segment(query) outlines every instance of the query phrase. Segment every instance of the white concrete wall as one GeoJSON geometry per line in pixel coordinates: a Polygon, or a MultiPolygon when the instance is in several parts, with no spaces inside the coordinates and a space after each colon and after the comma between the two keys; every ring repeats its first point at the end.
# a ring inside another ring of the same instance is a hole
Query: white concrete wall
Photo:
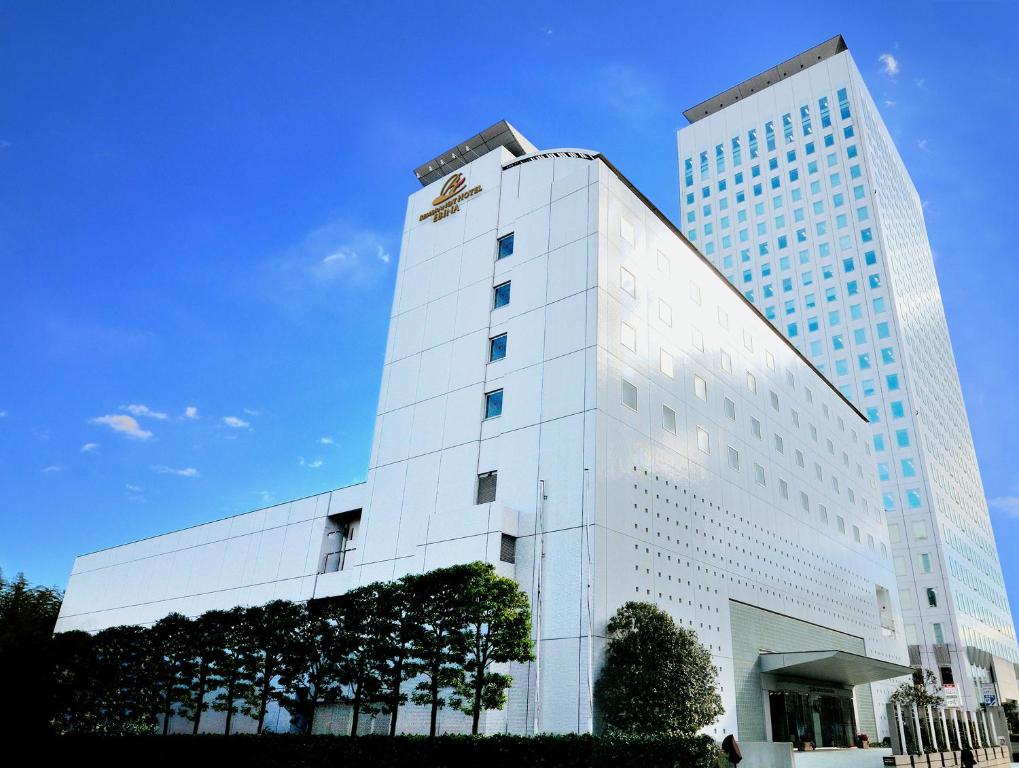
{"type": "Polygon", "coordinates": [[[55,631],[81,630],[94,631],[122,624],[151,624],[173,611],[194,617],[209,610],[261,604],[274,599],[307,600],[314,595],[326,515],[361,508],[365,485],[360,484],[262,509],[81,556],[75,559],[55,631]]]}

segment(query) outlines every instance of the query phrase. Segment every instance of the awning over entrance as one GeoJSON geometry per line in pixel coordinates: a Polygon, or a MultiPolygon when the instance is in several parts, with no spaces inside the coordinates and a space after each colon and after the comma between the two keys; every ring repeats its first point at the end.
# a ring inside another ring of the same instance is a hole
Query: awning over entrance
{"type": "Polygon", "coordinates": [[[912,674],[913,668],[843,651],[826,650],[783,653],[760,653],[760,671],[770,674],[779,674],[846,685],[858,685],[912,674]]]}

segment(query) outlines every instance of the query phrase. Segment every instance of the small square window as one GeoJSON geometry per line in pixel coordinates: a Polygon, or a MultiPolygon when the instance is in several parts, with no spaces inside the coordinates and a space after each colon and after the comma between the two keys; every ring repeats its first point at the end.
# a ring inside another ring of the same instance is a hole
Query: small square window
{"type": "Polygon", "coordinates": [[[724,400],[724,410],[726,417],[731,420],[735,421],[736,418],[735,405],[734,401],[733,401],[727,397],[724,400]]]}
{"type": "Polygon", "coordinates": [[[706,381],[698,375],[694,374],[694,389],[696,397],[702,400],[706,401],[707,397],[707,390],[706,381]]]}
{"type": "Polygon", "coordinates": [[[624,267],[620,267],[620,284],[623,291],[635,297],[636,287],[636,281],[634,275],[624,267]]]}
{"type": "Polygon", "coordinates": [[[665,254],[658,250],[657,257],[657,263],[659,271],[666,275],[669,275],[671,270],[671,264],[669,259],[665,254]]]}
{"type": "Polygon", "coordinates": [[[485,417],[486,419],[500,416],[503,408],[503,389],[498,389],[486,394],[486,404],[485,417]]]}
{"type": "Polygon", "coordinates": [[[755,376],[751,373],[747,371],[747,388],[751,393],[756,394],[757,392],[757,384],[755,376]]]}
{"type": "Polygon", "coordinates": [[[727,448],[728,465],[731,469],[738,470],[739,468],[739,455],[737,449],[729,445],[727,448]]]}
{"type": "Polygon", "coordinates": [[[508,305],[510,302],[511,282],[507,281],[494,287],[494,308],[499,308],[508,305]]]}
{"type": "Polygon", "coordinates": [[[676,415],[675,410],[663,405],[663,428],[667,431],[673,434],[677,434],[676,415]]]}
{"type": "Polygon", "coordinates": [[[754,470],[755,482],[759,485],[766,486],[766,481],[765,472],[763,466],[759,464],[755,463],[754,466],[754,470]]]}
{"type": "Polygon", "coordinates": [[[631,244],[635,244],[635,232],[633,224],[625,218],[620,218],[620,235],[622,239],[631,244]]]}
{"type": "Polygon", "coordinates": [[[635,385],[622,378],[621,389],[621,397],[623,405],[635,411],[638,409],[637,402],[637,389],[635,385]]]}
{"type": "Polygon", "coordinates": [[[702,427],[698,426],[696,429],[697,441],[697,446],[699,450],[705,453],[710,453],[710,437],[708,432],[702,427]]]}
{"type": "Polygon", "coordinates": [[[671,354],[663,349],[660,352],[660,371],[671,378],[674,376],[674,360],[671,354]]]}
{"type": "Polygon", "coordinates": [[[664,324],[670,327],[672,326],[672,310],[670,305],[659,298],[659,318],[664,324]]]}
{"type": "Polygon", "coordinates": [[[498,239],[497,259],[502,259],[512,255],[514,251],[514,233],[510,233],[498,239]]]}
{"type": "Polygon", "coordinates": [[[623,346],[633,351],[636,351],[636,336],[635,329],[627,323],[623,322],[621,324],[621,342],[623,346]]]}
{"type": "Polygon", "coordinates": [[[504,333],[490,339],[490,363],[505,358],[507,347],[507,334],[504,333]]]}

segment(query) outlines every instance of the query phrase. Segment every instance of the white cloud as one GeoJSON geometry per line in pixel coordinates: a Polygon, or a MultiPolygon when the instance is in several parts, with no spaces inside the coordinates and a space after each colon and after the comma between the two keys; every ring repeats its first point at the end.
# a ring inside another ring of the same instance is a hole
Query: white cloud
{"type": "Polygon", "coordinates": [[[362,293],[380,281],[389,269],[392,258],[386,244],[386,238],[372,230],[358,226],[343,218],[337,218],[305,233],[296,242],[278,254],[263,261],[254,277],[256,290],[270,300],[289,308],[305,310],[312,303],[336,303],[338,290],[362,293]]]}
{"type": "Polygon", "coordinates": [[[49,465],[41,471],[45,473],[50,473],[59,472],[63,469],[61,465],[49,465]]]}
{"type": "Polygon", "coordinates": [[[98,443],[92,442],[87,442],[80,447],[80,452],[84,453],[88,453],[96,451],[100,447],[98,443]]]}
{"type": "Polygon", "coordinates": [[[126,484],[125,487],[126,490],[135,493],[139,493],[143,491],[143,487],[136,485],[130,484],[126,484]]]}
{"type": "Polygon", "coordinates": [[[106,425],[115,431],[133,438],[143,440],[150,438],[154,434],[150,431],[142,429],[136,419],[130,415],[122,414],[110,414],[90,419],[91,423],[102,424],[106,425]]]}
{"type": "Polygon", "coordinates": [[[268,505],[272,503],[274,499],[273,495],[269,491],[263,490],[258,492],[257,496],[258,495],[262,503],[268,505]]]}
{"type": "Polygon", "coordinates": [[[226,426],[237,429],[241,429],[250,428],[250,423],[242,419],[235,416],[225,416],[222,421],[226,426]]]}
{"type": "Polygon", "coordinates": [[[191,467],[179,469],[174,468],[164,465],[156,465],[152,467],[153,471],[162,474],[170,474],[182,477],[198,477],[199,473],[197,469],[191,467]]]}
{"type": "Polygon", "coordinates": [[[922,151],[926,152],[930,152],[928,140],[926,138],[922,138],[917,141],[917,148],[922,151]]]}
{"type": "Polygon", "coordinates": [[[5,418],[8,416],[8,412],[5,410],[0,410],[0,418],[5,418]]]}
{"type": "Polygon", "coordinates": [[[889,53],[883,53],[878,57],[878,61],[882,64],[885,75],[892,77],[896,76],[900,70],[900,65],[896,57],[889,53]]]}
{"type": "Polygon", "coordinates": [[[324,462],[320,459],[317,458],[313,460],[306,461],[304,457],[299,457],[299,466],[305,466],[312,469],[316,469],[322,467],[324,462]]]}
{"type": "Polygon", "coordinates": [[[319,444],[326,445],[336,445],[335,441],[332,437],[324,436],[318,439],[319,444]]]}
{"type": "Polygon", "coordinates": [[[186,406],[184,414],[185,418],[193,420],[199,419],[199,414],[197,406],[186,406]]]}
{"type": "Polygon", "coordinates": [[[988,505],[993,509],[999,510],[1010,516],[1019,518],[1019,496],[1001,496],[988,499],[988,505]]]}
{"type": "Polygon", "coordinates": [[[260,411],[248,408],[244,408],[243,411],[246,414],[253,417],[257,417],[261,415],[260,411]]]}
{"type": "Polygon", "coordinates": [[[897,102],[893,100],[889,99],[885,99],[883,103],[887,107],[891,108],[896,106],[897,102]]]}
{"type": "Polygon", "coordinates": [[[168,419],[168,414],[161,412],[154,411],[143,404],[133,404],[129,405],[123,405],[119,408],[135,416],[143,416],[159,420],[164,420],[168,419]]]}

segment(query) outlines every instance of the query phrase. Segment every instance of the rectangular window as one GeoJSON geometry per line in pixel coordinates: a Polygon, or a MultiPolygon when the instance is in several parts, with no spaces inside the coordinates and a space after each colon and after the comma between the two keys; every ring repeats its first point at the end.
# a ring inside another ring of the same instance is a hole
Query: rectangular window
{"type": "Polygon", "coordinates": [[[674,376],[674,360],[671,354],[663,349],[660,352],[660,371],[671,378],[674,376]]]}
{"type": "Polygon", "coordinates": [[[761,423],[758,419],[751,417],[751,424],[752,434],[758,439],[762,439],[762,427],[761,423]]]}
{"type": "Polygon", "coordinates": [[[636,336],[635,329],[627,323],[623,322],[621,324],[621,342],[623,346],[635,352],[636,350],[636,336]]]}
{"type": "Polygon", "coordinates": [[[511,281],[507,281],[494,287],[494,300],[493,305],[495,309],[510,304],[511,281]]]}
{"type": "Polygon", "coordinates": [[[735,421],[736,418],[735,405],[734,401],[725,396],[724,401],[724,411],[726,416],[731,420],[735,421]]]}
{"type": "Polygon", "coordinates": [[[663,405],[663,428],[667,431],[673,434],[677,434],[676,415],[675,410],[663,405]]]}
{"type": "Polygon", "coordinates": [[[623,405],[637,412],[637,389],[635,385],[624,379],[621,380],[621,400],[623,405]]]}
{"type": "Polygon", "coordinates": [[[764,469],[762,465],[755,463],[754,466],[754,472],[755,482],[759,485],[766,486],[766,478],[764,469]]]}
{"type": "Polygon", "coordinates": [[[624,218],[620,218],[620,236],[624,240],[632,245],[635,244],[635,233],[634,228],[631,222],[624,218]]]}
{"type": "Polygon", "coordinates": [[[671,328],[672,325],[672,310],[670,305],[659,298],[659,317],[661,321],[671,328]]]}
{"type": "Polygon", "coordinates": [[[707,393],[706,381],[698,375],[694,374],[694,386],[695,396],[702,400],[706,401],[707,393]]]}
{"type": "Polygon", "coordinates": [[[620,286],[625,292],[635,297],[636,283],[634,275],[624,267],[620,267],[620,286]]]}
{"type": "Polygon", "coordinates": [[[755,394],[757,393],[757,384],[755,376],[749,372],[747,374],[747,389],[751,392],[755,394]]]}
{"type": "Polygon", "coordinates": [[[514,233],[510,233],[499,238],[497,242],[498,246],[497,251],[497,259],[502,259],[511,256],[514,251],[514,233]]]}
{"type": "Polygon", "coordinates": [[[478,492],[475,504],[489,504],[495,501],[495,496],[496,486],[498,482],[498,472],[484,472],[478,476],[478,492]]]}
{"type": "Polygon", "coordinates": [[[739,455],[737,450],[731,446],[727,446],[728,460],[728,467],[735,470],[739,470],[739,455]]]}
{"type": "Polygon", "coordinates": [[[945,642],[945,638],[943,628],[941,623],[934,622],[932,626],[934,635],[935,643],[942,646],[945,642]]]}
{"type": "Polygon", "coordinates": [[[490,339],[490,363],[505,358],[507,347],[507,334],[504,333],[490,339]]]}
{"type": "Polygon", "coordinates": [[[696,429],[697,448],[704,453],[710,453],[710,439],[709,434],[703,427],[699,426],[696,429]]]}
{"type": "Polygon", "coordinates": [[[503,389],[499,389],[485,394],[486,401],[485,416],[486,419],[500,416],[503,408],[503,389]]]}
{"type": "Polygon", "coordinates": [[[926,574],[932,573],[932,562],[931,557],[929,553],[922,553],[919,558],[921,571],[926,574]]]}

